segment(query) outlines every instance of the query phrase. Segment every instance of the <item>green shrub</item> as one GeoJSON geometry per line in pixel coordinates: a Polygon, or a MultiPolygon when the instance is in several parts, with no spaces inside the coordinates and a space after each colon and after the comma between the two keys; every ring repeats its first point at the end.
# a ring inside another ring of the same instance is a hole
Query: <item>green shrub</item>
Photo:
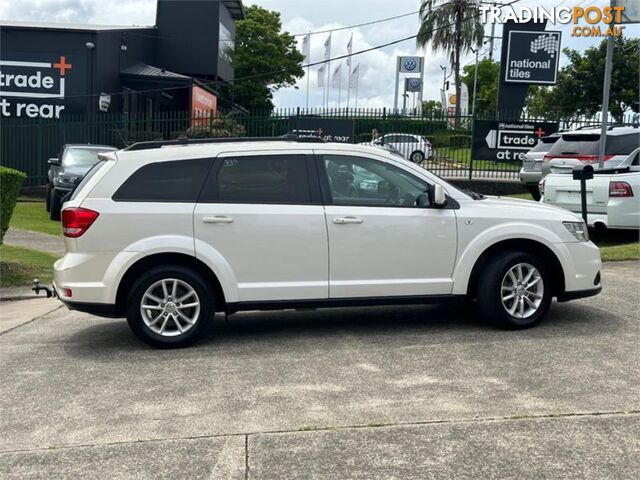
{"type": "Polygon", "coordinates": [[[0,166],[0,244],[2,244],[5,232],[9,229],[9,225],[18,196],[20,188],[26,178],[26,174],[17,170],[0,166]]]}
{"type": "Polygon", "coordinates": [[[236,137],[245,135],[245,128],[241,125],[232,116],[226,115],[228,116],[222,116],[211,119],[201,119],[202,124],[191,127],[187,130],[186,134],[188,138],[200,138],[223,137],[236,137]]]}

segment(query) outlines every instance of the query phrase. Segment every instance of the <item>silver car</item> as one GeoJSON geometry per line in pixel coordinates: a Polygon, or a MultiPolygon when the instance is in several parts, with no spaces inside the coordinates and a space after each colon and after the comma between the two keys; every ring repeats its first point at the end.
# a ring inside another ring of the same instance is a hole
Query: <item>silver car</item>
{"type": "Polygon", "coordinates": [[[542,177],[542,171],[543,157],[551,148],[560,137],[561,133],[555,133],[548,136],[542,137],[536,146],[529,150],[525,156],[520,174],[520,181],[525,184],[534,199],[539,200],[540,196],[538,185],[542,177]]]}
{"type": "MultiPolygon", "coordinates": [[[[601,131],[598,127],[563,133],[560,138],[552,147],[543,158],[541,174],[543,179],[548,173],[570,173],[574,167],[590,163],[596,170],[598,166],[598,157],[601,140],[601,131]]],[[[636,126],[610,126],[606,132],[606,139],[604,161],[604,169],[616,168],[627,159],[630,154],[640,146],[640,128],[636,126]]]]}

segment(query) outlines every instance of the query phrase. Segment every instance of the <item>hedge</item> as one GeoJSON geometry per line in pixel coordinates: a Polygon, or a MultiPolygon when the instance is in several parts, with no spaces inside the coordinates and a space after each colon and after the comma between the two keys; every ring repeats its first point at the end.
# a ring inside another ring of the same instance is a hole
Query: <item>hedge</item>
{"type": "Polygon", "coordinates": [[[26,174],[17,170],[0,166],[0,244],[2,244],[5,232],[8,230],[10,221],[16,204],[20,188],[26,178],[26,174]]]}

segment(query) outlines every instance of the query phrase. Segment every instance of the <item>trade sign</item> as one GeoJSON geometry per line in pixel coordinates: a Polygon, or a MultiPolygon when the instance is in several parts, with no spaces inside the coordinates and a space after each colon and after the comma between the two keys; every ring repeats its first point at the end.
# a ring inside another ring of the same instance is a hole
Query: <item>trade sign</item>
{"type": "Polygon", "coordinates": [[[555,84],[557,79],[558,66],[560,54],[561,32],[557,31],[535,31],[511,30],[509,33],[506,60],[505,76],[504,81],[516,83],[539,84],[555,84]]]}
{"type": "Polygon", "coordinates": [[[526,153],[537,144],[542,137],[549,135],[558,131],[558,124],[551,122],[522,122],[518,121],[508,122],[503,122],[491,120],[475,120],[474,125],[474,135],[472,147],[472,159],[477,160],[490,160],[500,162],[518,162],[523,160],[526,153]]]}
{"type": "Polygon", "coordinates": [[[83,107],[86,99],[82,98],[86,91],[85,60],[84,56],[74,55],[46,54],[20,54],[12,52],[3,53],[3,57],[0,61],[0,117],[11,117],[57,119],[66,111],[77,111],[83,107]],[[70,102],[68,96],[73,97],[70,102]]]}
{"type": "Polygon", "coordinates": [[[296,116],[290,117],[289,124],[289,132],[297,135],[301,137],[319,137],[328,142],[349,143],[354,143],[354,121],[351,119],[340,119],[316,117],[311,116],[307,117],[301,117],[296,116]]]}

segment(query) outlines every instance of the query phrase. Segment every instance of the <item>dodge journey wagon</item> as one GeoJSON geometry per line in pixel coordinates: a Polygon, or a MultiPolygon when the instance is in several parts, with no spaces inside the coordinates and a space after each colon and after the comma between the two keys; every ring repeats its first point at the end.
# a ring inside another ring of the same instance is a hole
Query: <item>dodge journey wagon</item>
{"type": "Polygon", "coordinates": [[[291,136],[273,139],[207,139],[138,143],[124,150],[99,155],[101,159],[84,178],[62,208],[66,253],[54,266],[54,290],[68,308],[108,317],[125,317],[138,338],[156,347],[178,347],[193,343],[216,312],[230,314],[243,310],[310,308],[365,305],[474,301],[485,320],[504,328],[517,329],[534,326],[543,318],[555,296],[560,302],[600,293],[600,255],[581,219],[571,212],[529,201],[488,197],[461,190],[414,164],[371,146],[336,144],[291,136]]]}

